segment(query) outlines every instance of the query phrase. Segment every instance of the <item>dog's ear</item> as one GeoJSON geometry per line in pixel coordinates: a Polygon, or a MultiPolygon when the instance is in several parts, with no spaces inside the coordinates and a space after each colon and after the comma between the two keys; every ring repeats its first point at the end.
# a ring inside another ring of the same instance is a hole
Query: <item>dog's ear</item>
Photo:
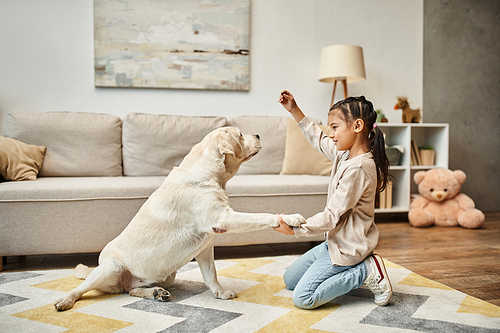
{"type": "Polygon", "coordinates": [[[219,151],[222,155],[229,154],[233,156],[235,156],[235,151],[234,153],[233,148],[228,142],[224,140],[220,140],[218,143],[218,147],[219,151]]]}
{"type": "Polygon", "coordinates": [[[227,131],[224,135],[218,138],[218,145],[219,151],[222,155],[227,154],[231,156],[236,159],[243,159],[243,148],[238,136],[237,138],[234,133],[227,131]]]}

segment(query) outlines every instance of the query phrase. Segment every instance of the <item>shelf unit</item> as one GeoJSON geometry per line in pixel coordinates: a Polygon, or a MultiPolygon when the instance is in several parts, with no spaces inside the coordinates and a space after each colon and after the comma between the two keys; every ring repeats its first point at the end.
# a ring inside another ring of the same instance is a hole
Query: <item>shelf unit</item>
{"type": "Polygon", "coordinates": [[[375,213],[393,213],[408,212],[410,208],[410,199],[412,194],[418,194],[418,189],[413,180],[414,175],[417,171],[424,170],[428,170],[432,168],[448,168],[449,155],[449,125],[442,123],[378,123],[379,128],[386,134],[386,142],[387,146],[400,145],[404,146],[404,152],[401,157],[399,165],[390,165],[391,180],[393,180],[392,208],[376,209],[375,213]],[[411,140],[416,142],[418,147],[431,145],[435,151],[435,163],[431,166],[411,166],[411,140]]]}

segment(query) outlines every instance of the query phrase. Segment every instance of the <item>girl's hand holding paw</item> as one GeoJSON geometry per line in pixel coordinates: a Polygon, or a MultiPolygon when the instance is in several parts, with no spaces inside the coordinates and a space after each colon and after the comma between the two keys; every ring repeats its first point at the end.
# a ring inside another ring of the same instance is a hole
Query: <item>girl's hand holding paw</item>
{"type": "Polygon", "coordinates": [[[281,216],[278,215],[278,221],[280,225],[278,226],[273,229],[284,234],[289,235],[293,235],[295,234],[293,228],[287,225],[281,217],[281,216]]]}

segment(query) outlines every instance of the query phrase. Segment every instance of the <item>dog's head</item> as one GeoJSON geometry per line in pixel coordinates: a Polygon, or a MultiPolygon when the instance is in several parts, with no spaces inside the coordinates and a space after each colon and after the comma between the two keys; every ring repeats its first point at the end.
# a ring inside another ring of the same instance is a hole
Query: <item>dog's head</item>
{"type": "Polygon", "coordinates": [[[189,169],[196,168],[195,174],[201,177],[209,176],[210,177],[216,177],[225,187],[225,183],[237,173],[241,164],[256,155],[262,149],[260,138],[257,134],[253,135],[243,135],[239,129],[234,127],[223,127],[214,130],[205,136],[203,140],[194,146],[178,167],[182,169],[189,169]]]}
{"type": "Polygon", "coordinates": [[[240,164],[254,156],[262,149],[259,135],[244,135],[237,127],[221,127],[213,132],[220,153],[242,162],[240,164]]]}
{"type": "Polygon", "coordinates": [[[219,153],[224,157],[224,163],[227,170],[231,173],[236,173],[242,163],[248,160],[254,156],[260,151],[262,147],[259,135],[244,135],[238,128],[232,127],[223,127],[213,131],[210,135],[215,142],[219,153]]]}

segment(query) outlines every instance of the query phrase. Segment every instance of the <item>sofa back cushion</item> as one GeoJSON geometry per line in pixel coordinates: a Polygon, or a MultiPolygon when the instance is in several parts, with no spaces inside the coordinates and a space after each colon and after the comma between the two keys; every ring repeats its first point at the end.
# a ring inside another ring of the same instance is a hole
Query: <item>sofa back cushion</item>
{"type": "Polygon", "coordinates": [[[29,144],[47,147],[43,164],[38,176],[122,176],[121,149],[121,129],[122,123],[119,117],[107,114],[72,112],[49,112],[11,111],[7,119],[5,131],[6,136],[29,144]]]}
{"type": "Polygon", "coordinates": [[[282,169],[285,151],[287,124],[288,117],[270,116],[241,116],[230,119],[230,125],[237,127],[241,130],[243,134],[257,134],[261,137],[262,149],[258,154],[250,160],[242,164],[238,173],[241,174],[279,174],[282,169]]]}
{"type": "Polygon", "coordinates": [[[213,130],[227,125],[227,120],[223,117],[206,117],[150,114],[132,113],[125,117],[123,124],[123,160],[124,176],[165,176],[172,170],[174,166],[178,166],[194,145],[198,143],[209,133],[213,130]]]}

